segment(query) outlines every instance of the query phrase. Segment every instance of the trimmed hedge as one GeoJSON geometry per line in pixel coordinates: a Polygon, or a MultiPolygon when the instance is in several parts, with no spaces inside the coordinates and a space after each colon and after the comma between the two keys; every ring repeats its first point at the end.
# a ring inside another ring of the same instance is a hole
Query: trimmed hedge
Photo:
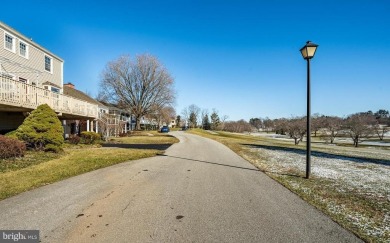
{"type": "Polygon", "coordinates": [[[0,158],[2,159],[19,157],[23,157],[26,150],[26,146],[25,143],[14,138],[1,135],[0,136],[0,158]]]}

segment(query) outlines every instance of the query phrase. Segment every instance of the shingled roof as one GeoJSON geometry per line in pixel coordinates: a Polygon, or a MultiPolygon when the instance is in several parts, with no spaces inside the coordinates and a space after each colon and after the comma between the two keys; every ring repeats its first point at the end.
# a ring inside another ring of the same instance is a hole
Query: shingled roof
{"type": "Polygon", "coordinates": [[[78,90],[74,88],[70,87],[66,85],[64,85],[63,88],[63,94],[66,95],[70,96],[77,99],[89,102],[90,103],[96,104],[100,106],[105,106],[99,102],[81,91],[78,90]]]}

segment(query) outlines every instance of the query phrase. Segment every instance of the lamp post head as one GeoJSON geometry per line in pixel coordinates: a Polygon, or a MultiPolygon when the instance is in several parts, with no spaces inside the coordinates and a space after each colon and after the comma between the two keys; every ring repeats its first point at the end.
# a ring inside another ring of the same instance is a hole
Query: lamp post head
{"type": "Polygon", "coordinates": [[[318,45],[311,42],[312,41],[307,41],[305,46],[300,49],[301,55],[302,53],[303,58],[307,60],[313,58],[315,54],[316,50],[318,46],[318,45]]]}

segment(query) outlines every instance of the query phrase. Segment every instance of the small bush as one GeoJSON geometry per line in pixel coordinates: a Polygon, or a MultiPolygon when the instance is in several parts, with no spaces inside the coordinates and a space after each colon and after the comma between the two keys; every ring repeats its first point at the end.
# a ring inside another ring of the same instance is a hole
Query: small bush
{"type": "Polygon", "coordinates": [[[0,136],[0,157],[1,159],[10,158],[20,157],[24,156],[24,152],[26,151],[26,147],[25,143],[14,138],[8,137],[1,135],[0,136]]]}
{"type": "Polygon", "coordinates": [[[101,140],[101,135],[99,133],[83,131],[82,133],[81,131],[81,138],[83,139],[83,143],[87,144],[91,144],[96,143],[96,142],[101,140]]]}
{"type": "Polygon", "coordinates": [[[77,135],[70,135],[69,139],[68,140],[69,143],[72,144],[76,145],[80,143],[81,138],[77,135]]]}
{"type": "Polygon", "coordinates": [[[129,133],[119,133],[119,137],[125,137],[129,136],[129,133]]]}

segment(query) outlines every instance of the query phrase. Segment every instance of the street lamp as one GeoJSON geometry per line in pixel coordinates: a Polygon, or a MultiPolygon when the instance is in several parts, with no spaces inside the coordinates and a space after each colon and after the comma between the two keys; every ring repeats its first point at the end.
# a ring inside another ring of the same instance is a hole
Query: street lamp
{"type": "Polygon", "coordinates": [[[311,153],[311,122],[310,101],[310,59],[314,57],[318,45],[311,42],[312,41],[307,41],[305,46],[300,49],[301,55],[302,53],[303,58],[307,60],[307,131],[306,152],[306,179],[309,179],[310,175],[311,167],[311,157],[310,159],[311,153]]]}

